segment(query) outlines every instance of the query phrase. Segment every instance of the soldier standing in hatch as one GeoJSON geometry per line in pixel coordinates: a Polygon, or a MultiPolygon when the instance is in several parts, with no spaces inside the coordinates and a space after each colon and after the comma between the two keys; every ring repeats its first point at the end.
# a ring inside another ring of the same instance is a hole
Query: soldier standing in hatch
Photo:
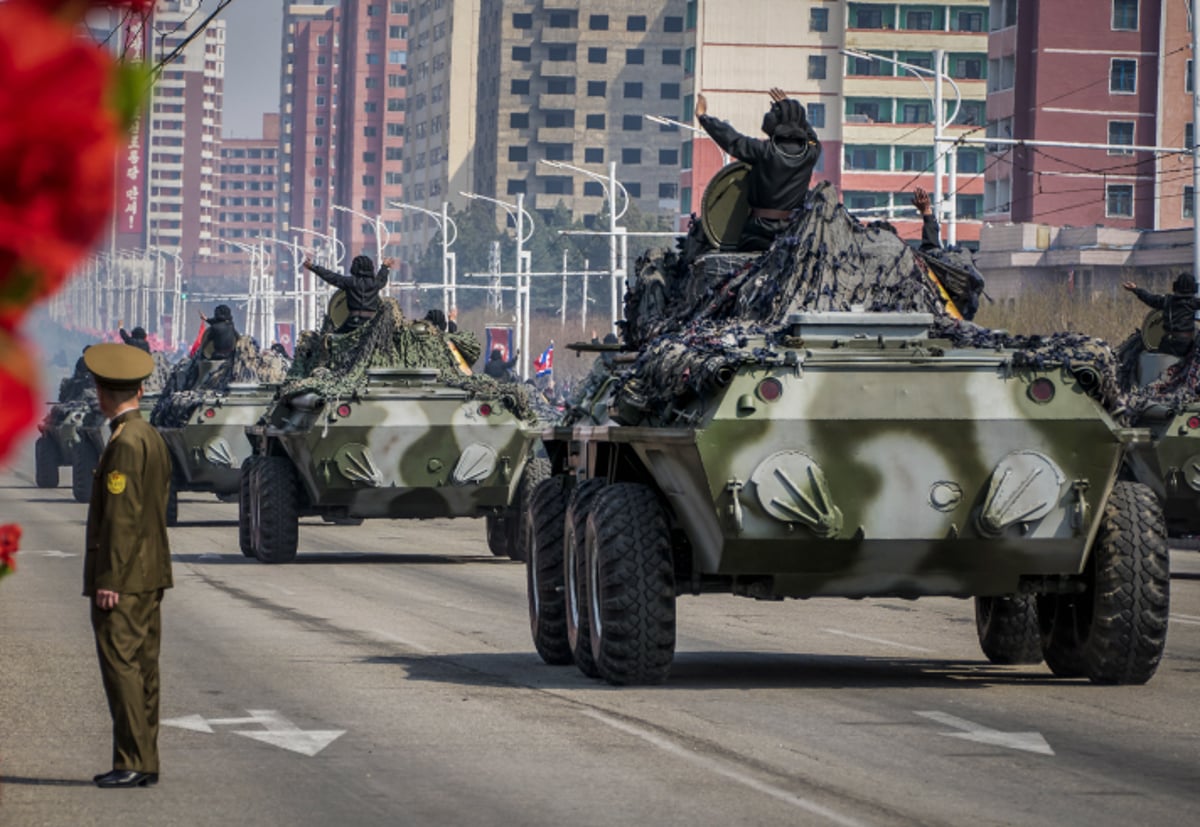
{"type": "Polygon", "coordinates": [[[91,618],[103,683],[113,724],[112,771],[95,776],[93,781],[102,789],[156,785],[159,774],[158,737],[160,680],[161,604],[164,590],[173,586],[166,518],[172,464],[163,438],[143,419],[138,409],[143,381],[155,367],[148,353],[124,344],[100,344],[87,349],[83,359],[95,379],[100,410],[109,420],[112,435],[99,460],[88,512],[83,594],[91,600],[91,618]]]}
{"type": "Polygon", "coordinates": [[[238,334],[234,326],[231,308],[227,305],[222,304],[216,306],[212,317],[205,317],[201,312],[201,317],[208,326],[203,335],[199,350],[200,357],[214,360],[226,359],[232,356],[237,344],[238,334]],[[205,351],[208,344],[212,344],[211,353],[206,355],[205,351]]]}
{"type": "Polygon", "coordinates": [[[1172,294],[1154,294],[1130,281],[1123,282],[1122,287],[1132,292],[1138,299],[1151,308],[1162,310],[1165,333],[1157,352],[1183,357],[1188,355],[1194,346],[1196,312],[1200,305],[1197,295],[1197,283],[1193,274],[1183,273],[1174,280],[1172,294]]]}
{"type": "Polygon", "coordinates": [[[135,326],[131,332],[126,332],[123,326],[119,326],[119,333],[124,343],[138,348],[147,353],[151,353],[147,332],[142,326],[135,326]]]}
{"type": "Polygon", "coordinates": [[[344,275],[315,264],[309,259],[305,260],[303,266],[334,287],[345,291],[349,313],[347,320],[334,332],[339,333],[349,332],[369,322],[378,312],[380,305],[380,293],[387,283],[389,272],[394,260],[386,257],[377,273],[371,259],[363,254],[353,258],[349,275],[344,275]]]}
{"type": "Polygon", "coordinates": [[[700,125],[726,153],[752,166],[747,178],[748,197],[751,210],[743,229],[738,249],[744,251],[762,251],[768,248],[776,236],[786,228],[793,212],[803,206],[808,190],[813,169],[820,155],[821,147],[815,132],[808,123],[803,105],[787,96],[781,89],[772,88],[769,93],[773,103],[763,119],[762,130],[767,136],[766,140],[752,138],[742,135],[728,123],[707,115],[707,103],[703,94],[698,95],[695,109],[700,125]]]}

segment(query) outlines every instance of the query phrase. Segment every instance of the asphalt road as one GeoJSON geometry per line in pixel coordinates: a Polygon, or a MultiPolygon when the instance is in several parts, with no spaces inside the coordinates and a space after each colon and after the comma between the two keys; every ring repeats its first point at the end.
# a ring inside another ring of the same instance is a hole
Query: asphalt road
{"type": "Polygon", "coordinates": [[[529,637],[523,566],[489,556],[480,521],[368,522],[356,528],[303,523],[299,560],[290,566],[265,566],[243,558],[236,546],[236,507],[194,494],[181,497],[181,525],[171,530],[176,584],[165,603],[163,774],[155,789],[96,790],[89,778],[109,768],[109,725],[80,585],[85,507],[70,500],[68,489],[36,490],[28,463],[0,477],[0,522],[19,519],[25,530],[17,575],[0,582],[0,824],[7,826],[133,823],[160,825],[897,825],[1179,825],[1200,809],[1200,552],[1173,551],[1172,622],[1164,663],[1145,687],[1101,687],[1052,677],[1044,667],[996,667],[985,662],[977,646],[971,602],[947,599],[762,603],[721,596],[680,598],[676,665],[666,686],[616,689],[538,660],[529,637]]]}

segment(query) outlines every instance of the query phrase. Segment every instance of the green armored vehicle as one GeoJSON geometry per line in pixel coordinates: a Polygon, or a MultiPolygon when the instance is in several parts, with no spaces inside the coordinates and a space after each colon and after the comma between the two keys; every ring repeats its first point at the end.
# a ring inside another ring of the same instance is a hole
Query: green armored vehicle
{"type": "Polygon", "coordinates": [[[531,497],[527,558],[530,616],[535,647],[547,663],[571,663],[616,685],[665,681],[675,649],[675,605],[678,595],[724,593],[757,599],[955,596],[975,598],[978,637],[987,659],[1000,664],[1046,662],[1054,674],[1108,683],[1143,683],[1153,675],[1163,651],[1168,615],[1169,573],[1162,512],[1149,487],[1121,477],[1127,446],[1148,440],[1146,431],[1120,428],[1106,410],[1099,370],[1076,353],[1073,337],[1023,343],[954,318],[911,251],[886,230],[859,226],[824,185],[813,192],[810,211],[762,257],[714,253],[694,260],[644,259],[627,301],[626,353],[595,369],[567,419],[542,434],[554,473],[531,497]]]}
{"type": "Polygon", "coordinates": [[[270,351],[261,351],[249,335],[238,339],[232,356],[223,360],[209,360],[202,354],[177,366],[150,418],[168,446],[173,460],[173,481],[168,513],[172,517],[177,514],[178,491],[211,492],[223,501],[238,501],[240,492],[242,465],[253,454],[245,427],[258,423],[273,399],[278,385],[283,379],[290,364],[286,356],[270,351]]]}
{"type": "Polygon", "coordinates": [[[90,446],[77,450],[81,439],[81,428],[102,426],[105,420],[97,407],[94,393],[89,397],[55,403],[38,427],[40,434],[35,443],[35,483],[42,488],[57,488],[60,482],[60,466],[71,467],[72,494],[77,502],[87,502],[90,496],[91,474],[99,455],[98,451],[89,461],[91,453],[90,446]]]}
{"type": "Polygon", "coordinates": [[[297,555],[299,517],[315,514],[333,522],[356,522],[369,518],[489,517],[490,547],[495,555],[512,553],[519,512],[516,501],[546,474],[545,461],[529,463],[539,429],[524,387],[469,374],[464,368],[478,357],[479,347],[472,334],[445,334],[428,322],[406,322],[394,300],[387,299],[380,314],[367,326],[349,334],[334,334],[330,319],[321,335],[307,334],[298,346],[294,370],[260,424],[246,428],[255,455],[242,465],[241,548],[266,563],[289,562],[297,555]]]}

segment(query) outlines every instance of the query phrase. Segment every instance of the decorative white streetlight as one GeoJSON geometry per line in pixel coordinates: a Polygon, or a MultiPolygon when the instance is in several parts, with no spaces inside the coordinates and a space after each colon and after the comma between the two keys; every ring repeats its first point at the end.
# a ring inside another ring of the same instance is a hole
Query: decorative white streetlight
{"type": "MultiPolygon", "coordinates": [[[[865,60],[877,60],[889,63],[905,69],[917,77],[930,95],[934,110],[934,146],[935,188],[933,196],[933,209],[939,223],[939,234],[946,207],[943,196],[943,160],[938,154],[943,138],[944,129],[955,121],[961,109],[962,95],[960,87],[944,70],[946,54],[943,48],[934,51],[934,69],[870,53],[844,48],[841,53],[847,56],[865,60]],[[944,118],[944,109],[942,85],[943,78],[950,83],[956,94],[956,106],[949,118],[944,118]],[[934,77],[934,86],[931,91],[924,76],[934,77]]],[[[949,243],[956,243],[957,204],[954,192],[957,185],[956,152],[952,146],[947,152],[950,169],[950,204],[947,225],[949,243]]]]}
{"type": "Polygon", "coordinates": [[[520,362],[520,373],[523,379],[529,377],[530,274],[531,268],[530,254],[524,250],[524,244],[532,237],[534,226],[532,217],[524,208],[524,193],[519,193],[514,204],[476,193],[460,192],[462,196],[473,199],[486,201],[502,207],[514,220],[516,227],[517,268],[516,270],[518,313],[518,339],[521,351],[520,362]],[[526,235],[524,222],[528,219],[529,229],[526,235]]]}
{"type": "MultiPolygon", "coordinates": [[[[317,329],[317,297],[320,291],[315,274],[304,274],[301,269],[300,274],[302,279],[306,277],[312,285],[311,289],[306,289],[303,282],[297,285],[298,292],[303,294],[305,299],[304,304],[305,315],[310,323],[302,329],[317,329]]],[[[327,235],[318,231],[306,228],[292,227],[290,231],[296,234],[307,234],[327,241],[328,245],[324,248],[329,254],[328,263],[333,268],[338,267],[345,258],[345,246],[335,235],[327,235]]],[[[307,248],[296,243],[297,247],[307,250],[307,248]]],[[[318,248],[314,248],[315,254],[318,248]]],[[[318,253],[317,258],[321,258],[318,253]]]]}
{"type": "Polygon", "coordinates": [[[388,205],[396,209],[416,211],[432,218],[438,225],[442,241],[443,307],[443,312],[448,316],[457,308],[456,297],[457,283],[456,254],[448,250],[457,239],[458,233],[457,225],[448,213],[448,204],[444,201],[440,213],[415,205],[391,199],[388,205]]]}

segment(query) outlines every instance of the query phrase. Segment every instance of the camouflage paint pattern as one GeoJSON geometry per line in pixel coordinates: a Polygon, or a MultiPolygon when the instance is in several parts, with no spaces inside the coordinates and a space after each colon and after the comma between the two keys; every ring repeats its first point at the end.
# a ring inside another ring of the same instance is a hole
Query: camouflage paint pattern
{"type": "Polygon", "coordinates": [[[438,382],[436,369],[370,369],[366,389],[347,399],[331,399],[322,404],[314,393],[272,407],[265,424],[245,429],[259,453],[288,455],[297,470],[308,502],[303,512],[331,512],[351,517],[382,518],[474,517],[497,512],[511,505],[519,478],[538,431],[504,407],[498,399],[476,396],[438,382]]]}
{"type": "Polygon", "coordinates": [[[1163,502],[1169,530],[1172,535],[1200,533],[1200,402],[1160,419],[1142,418],[1152,433],[1152,443],[1133,453],[1131,464],[1138,480],[1150,486],[1163,502]]]}
{"type": "Polygon", "coordinates": [[[57,453],[58,465],[70,465],[73,449],[82,437],[82,429],[100,429],[106,421],[95,404],[94,397],[91,401],[81,400],[54,404],[38,427],[39,432],[48,438],[53,444],[57,453]]]}
{"type": "MultiPolygon", "coordinates": [[[[891,339],[885,334],[823,341],[819,335],[796,343],[794,365],[741,366],[724,389],[690,404],[691,427],[630,426],[592,420],[545,432],[549,443],[570,440],[570,461],[581,476],[613,476],[609,469],[642,466],[652,479],[641,479],[660,493],[691,548],[691,574],[733,577],[733,591],[757,597],[975,595],[1018,593],[1020,578],[1080,574],[1127,443],[1148,437],[1146,432],[1121,428],[1062,368],[1014,369],[1008,353],[992,349],[949,349],[946,342],[891,339]],[[638,464],[611,463],[602,447],[635,453],[638,464]],[[1035,380],[1054,391],[1049,401],[1036,401],[1030,389],[1035,380]]],[[[751,336],[743,347],[750,353],[765,343],[751,336]]]]}

